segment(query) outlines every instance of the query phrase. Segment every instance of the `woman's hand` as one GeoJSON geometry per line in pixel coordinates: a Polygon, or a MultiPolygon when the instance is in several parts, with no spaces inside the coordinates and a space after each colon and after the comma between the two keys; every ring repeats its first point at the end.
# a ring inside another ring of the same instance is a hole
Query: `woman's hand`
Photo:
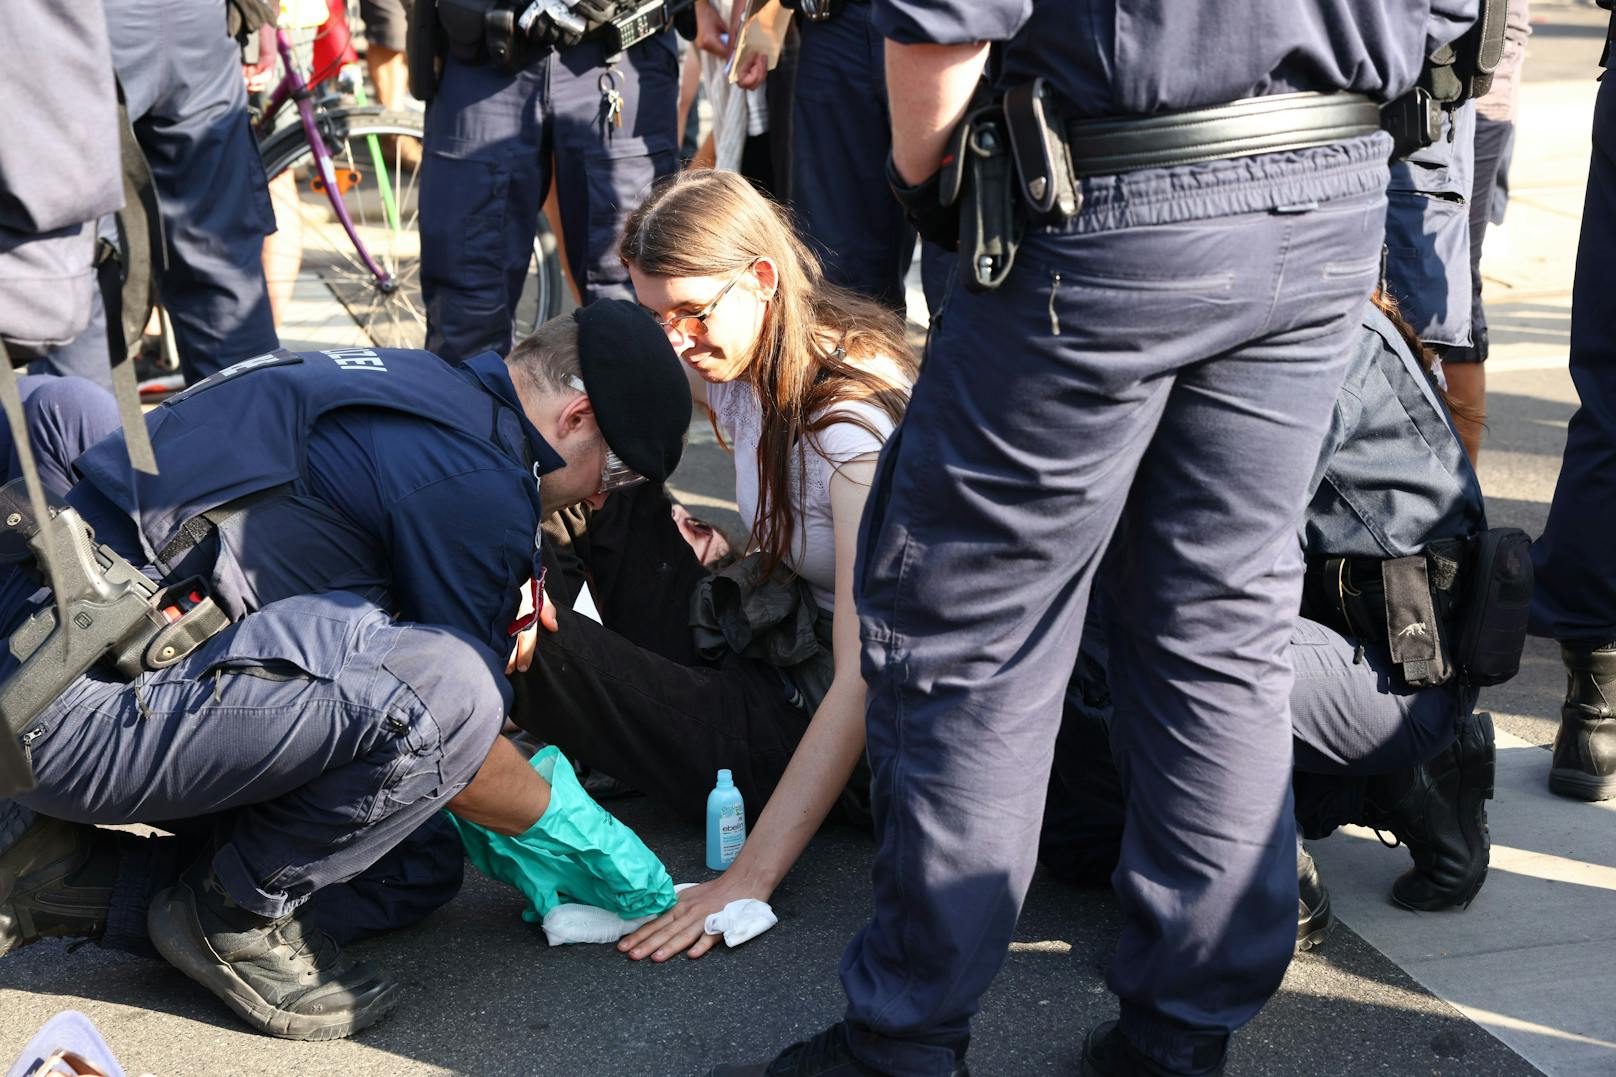
{"type": "Polygon", "coordinates": [[[714,946],[722,936],[706,934],[704,926],[707,916],[721,911],[729,902],[749,898],[768,901],[770,891],[741,879],[731,871],[709,882],[690,887],[680,892],[676,906],[619,941],[617,948],[635,960],[647,958],[660,963],[685,951],[690,959],[700,958],[714,946]]]}

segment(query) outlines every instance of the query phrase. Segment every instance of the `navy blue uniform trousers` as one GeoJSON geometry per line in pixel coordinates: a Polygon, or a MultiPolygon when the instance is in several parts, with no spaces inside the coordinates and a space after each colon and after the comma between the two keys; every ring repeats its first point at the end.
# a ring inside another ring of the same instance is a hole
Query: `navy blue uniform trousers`
{"type": "MultiPolygon", "coordinates": [[[[151,170],[167,245],[167,268],[158,277],[160,297],[171,318],[182,367],[189,382],[279,346],[260,262],[264,235],[275,230],[265,174],[249,124],[238,45],[227,34],[222,0],[105,0],[113,56],[136,135],[151,170]]],[[[110,388],[105,311],[97,293],[90,324],[78,338],[38,363],[38,372],[78,375],[110,388]]]]}
{"type": "MultiPolygon", "coordinates": [[[[871,24],[870,4],[850,3],[823,23],[799,19],[800,48],[792,93],[791,202],[801,229],[824,264],[828,279],[903,312],[906,299],[904,280],[914,252],[915,233],[889,189],[884,168],[891,144],[884,67],[884,40],[871,24]]],[[[932,245],[925,245],[922,272],[928,306],[937,313],[952,266],[952,256],[932,245]]]]}
{"type": "Polygon", "coordinates": [[[1115,885],[1125,923],[1109,976],[1129,1039],[1166,1066],[1188,1070],[1192,1055],[1250,1019],[1278,986],[1292,953],[1296,889],[1287,646],[1301,588],[1296,524],[1343,373],[1347,342],[1377,277],[1384,228],[1387,140],[1379,135],[1333,147],[1086,181],[1082,215],[1062,230],[1030,230],[1007,282],[986,296],[953,288],[905,419],[884,450],[868,503],[857,571],[876,835],[875,912],[842,961],[853,1050],[886,1073],[948,1074],[953,1057],[939,1042],[961,1037],[1004,958],[1034,865],[1051,757],[1095,567],[1120,522],[1127,530],[1112,586],[1125,619],[1112,641],[1118,752],[1129,812],[1115,885]]]}
{"type": "Polygon", "coordinates": [[[1601,644],[1616,640],[1616,494],[1616,312],[1605,293],[1612,249],[1616,249],[1616,88],[1608,74],[1599,85],[1594,115],[1592,152],[1575,270],[1570,343],[1570,371],[1580,403],[1570,421],[1563,459],[1545,530],[1534,545],[1535,585],[1530,629],[1536,634],[1573,644],[1601,644]]]}
{"type": "MultiPolygon", "coordinates": [[[[1368,778],[1418,766],[1451,745],[1475,698],[1455,684],[1417,690],[1403,686],[1385,645],[1368,644],[1359,653],[1357,642],[1305,617],[1294,621],[1288,652],[1294,675],[1290,701],[1295,754],[1296,821],[1304,837],[1321,838],[1343,824],[1362,823],[1368,778]]],[[[1087,615],[1078,662],[1067,690],[1040,841],[1039,859],[1058,876],[1092,884],[1103,883],[1118,863],[1125,811],[1108,740],[1113,720],[1106,640],[1110,625],[1108,606],[1097,593],[1087,615]]]]}
{"type": "MultiPolygon", "coordinates": [[[[477,773],[502,723],[510,690],[488,648],[451,629],[396,623],[384,611],[355,593],[335,592],[284,599],[251,613],[174,666],[123,683],[94,670],[74,682],[22,735],[40,784],[19,802],[47,816],[89,823],[157,822],[229,814],[217,821],[212,865],[226,891],[241,905],[262,916],[280,916],[324,887],[354,879],[418,829],[477,773]]],[[[355,909],[375,895],[361,887],[355,909]]]]}
{"type": "Polygon", "coordinates": [[[512,76],[490,66],[469,66],[447,58],[437,93],[427,111],[421,193],[422,286],[428,319],[427,349],[455,362],[490,349],[503,356],[510,350],[513,316],[532,255],[537,218],[554,177],[568,264],[584,305],[600,297],[633,298],[627,272],[618,258],[618,238],[628,214],[643,200],[655,179],[677,170],[676,123],[679,63],[670,31],[636,45],[609,65],[600,42],[590,42],[536,59],[512,76]],[[620,127],[610,121],[604,88],[613,85],[623,98],[620,127]]]}

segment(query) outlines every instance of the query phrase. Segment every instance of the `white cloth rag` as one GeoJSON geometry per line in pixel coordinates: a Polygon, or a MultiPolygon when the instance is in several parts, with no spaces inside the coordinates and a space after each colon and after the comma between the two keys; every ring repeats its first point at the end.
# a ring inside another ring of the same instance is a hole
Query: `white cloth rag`
{"type": "Polygon", "coordinates": [[[707,934],[722,934],[728,947],[738,946],[773,927],[779,921],[768,903],[755,899],[741,899],[729,903],[719,912],[708,916],[703,927],[707,934]]]}
{"type": "MultiPolygon", "coordinates": [[[[543,919],[542,928],[549,944],[555,946],[578,943],[613,943],[656,917],[649,916],[627,920],[608,910],[580,904],[557,905],[543,919]]],[[[754,899],[741,899],[727,904],[724,909],[706,918],[704,929],[708,934],[722,934],[728,947],[738,946],[773,927],[779,921],[768,903],[754,899]]],[[[675,886],[676,893],[694,884],[686,883],[675,886]]]]}

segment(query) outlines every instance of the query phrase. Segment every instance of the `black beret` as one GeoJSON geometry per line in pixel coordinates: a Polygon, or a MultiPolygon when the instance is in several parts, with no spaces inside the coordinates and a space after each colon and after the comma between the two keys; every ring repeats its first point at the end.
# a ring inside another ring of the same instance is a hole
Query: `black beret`
{"type": "Polygon", "coordinates": [[[572,312],[579,329],[579,359],[582,378],[606,444],[629,467],[652,482],[664,482],[676,467],[682,455],[692,415],[692,397],[681,363],[660,326],[639,306],[623,299],[599,299],[572,312]]]}

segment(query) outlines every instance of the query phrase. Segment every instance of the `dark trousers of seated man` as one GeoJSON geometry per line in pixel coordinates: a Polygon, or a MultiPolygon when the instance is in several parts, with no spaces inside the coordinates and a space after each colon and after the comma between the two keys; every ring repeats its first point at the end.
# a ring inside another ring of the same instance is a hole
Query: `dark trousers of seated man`
{"type": "Polygon", "coordinates": [[[764,662],[731,654],[714,663],[697,654],[689,625],[690,596],[707,573],[674,521],[666,489],[648,484],[618,494],[572,529],[571,543],[553,541],[560,533],[546,532],[547,588],[557,600],[558,632],[541,634],[531,670],[517,678],[512,719],[530,732],[690,818],[700,820],[718,768],[730,768],[753,819],[769,799],[806,728],[811,714],[790,702],[791,688],[780,671],[764,662]],[[587,576],[603,626],[567,608],[587,576]]]}
{"type": "MultiPolygon", "coordinates": [[[[1359,656],[1358,643],[1317,622],[1297,617],[1286,650],[1295,675],[1290,697],[1295,763],[1295,812],[1301,837],[1320,839],[1340,826],[1366,822],[1366,796],[1373,778],[1423,764],[1452,745],[1474,704],[1474,693],[1453,684],[1414,690],[1402,685],[1385,645],[1366,644],[1359,656]]],[[[1121,845],[1125,805],[1110,746],[1111,704],[1107,672],[1108,602],[1097,592],[1090,605],[1076,667],[1066,693],[1040,840],[1039,859],[1057,876],[1103,886],[1117,865],[1121,845]]]]}

